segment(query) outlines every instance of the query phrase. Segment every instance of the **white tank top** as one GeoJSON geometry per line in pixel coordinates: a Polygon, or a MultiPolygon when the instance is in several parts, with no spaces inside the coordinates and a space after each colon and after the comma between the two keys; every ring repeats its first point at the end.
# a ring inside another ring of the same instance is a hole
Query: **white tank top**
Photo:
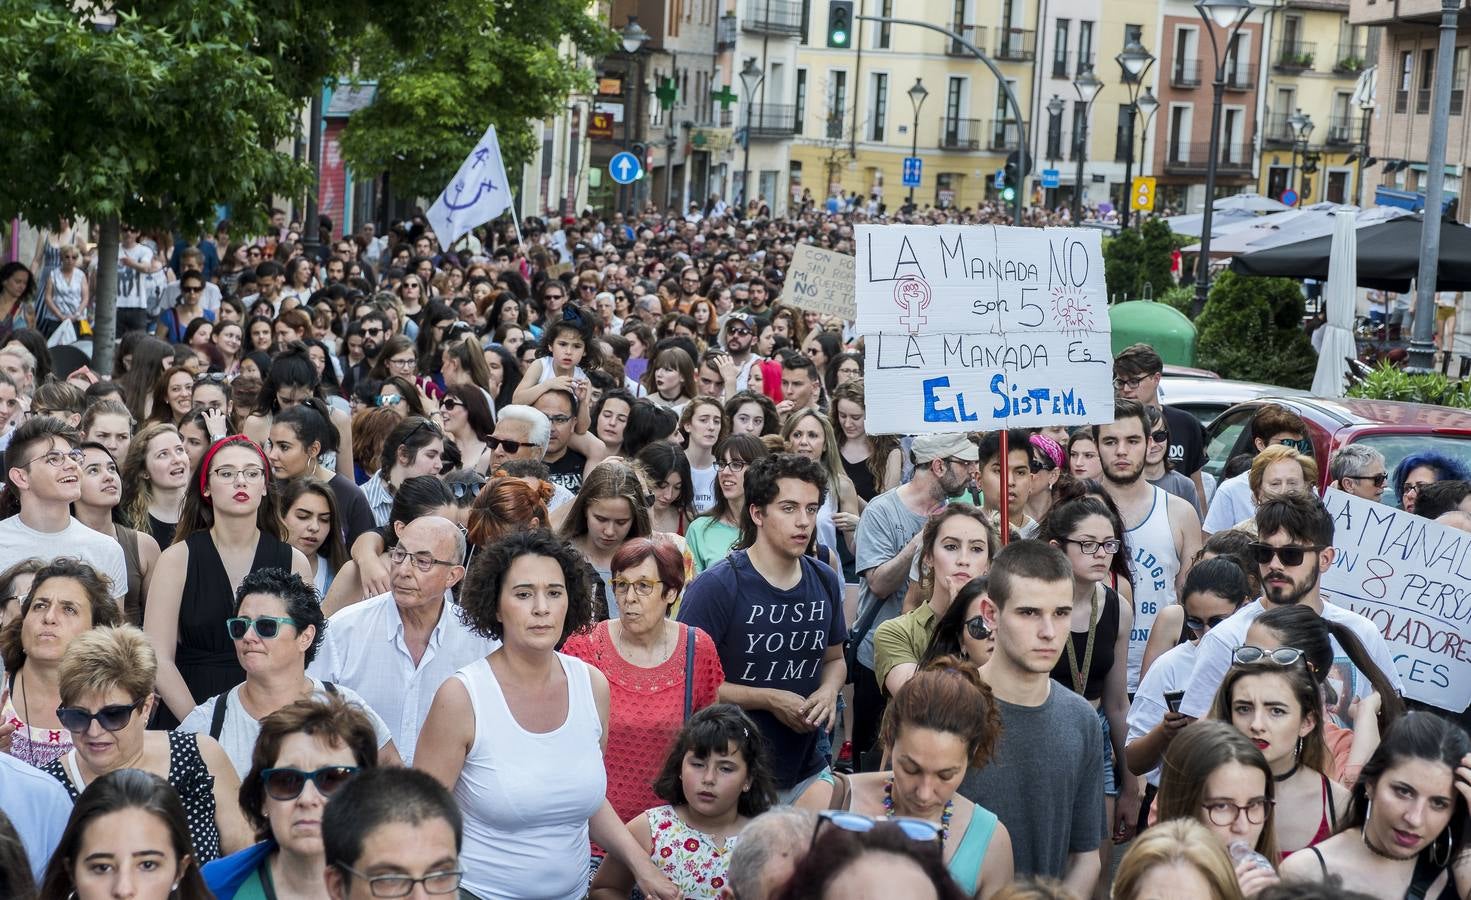
{"type": "Polygon", "coordinates": [[[838,531],[835,524],[834,515],[839,509],[835,498],[836,492],[831,485],[826,497],[818,512],[816,520],[817,541],[833,550],[834,555],[838,553],[838,531]]]}
{"type": "Polygon", "coordinates": [[[453,675],[466,686],[475,715],[475,737],[453,792],[464,817],[462,860],[465,888],[484,900],[581,900],[587,893],[589,850],[589,819],[599,810],[606,796],[606,774],[599,742],[602,730],[585,662],[559,653],[557,657],[566,675],[569,701],[567,719],[553,731],[538,735],[524,730],[511,714],[487,659],[481,658],[453,675]]]}
{"type": "Polygon", "coordinates": [[[1125,538],[1130,568],[1133,579],[1134,609],[1133,628],[1130,634],[1128,660],[1128,690],[1131,695],[1137,689],[1144,652],[1154,622],[1161,608],[1176,602],[1175,582],[1181,565],[1177,555],[1167,510],[1168,494],[1160,488],[1152,486],[1153,497],[1149,514],[1137,527],[1126,531],[1125,538]]]}

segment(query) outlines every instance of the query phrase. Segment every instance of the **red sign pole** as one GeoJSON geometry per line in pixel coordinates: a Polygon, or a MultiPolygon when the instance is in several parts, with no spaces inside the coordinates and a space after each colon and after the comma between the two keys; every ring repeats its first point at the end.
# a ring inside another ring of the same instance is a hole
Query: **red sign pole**
{"type": "Polygon", "coordinates": [[[1009,461],[1008,432],[1004,427],[1000,432],[999,452],[1001,465],[999,506],[1001,521],[999,538],[1002,545],[1007,545],[1009,538],[1009,461]]]}

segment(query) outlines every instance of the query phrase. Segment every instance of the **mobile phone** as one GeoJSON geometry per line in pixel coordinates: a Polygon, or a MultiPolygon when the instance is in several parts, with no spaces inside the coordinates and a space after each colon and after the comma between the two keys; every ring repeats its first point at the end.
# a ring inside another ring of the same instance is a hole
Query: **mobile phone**
{"type": "Polygon", "coordinates": [[[1185,691],[1172,691],[1170,692],[1165,692],[1163,696],[1170,712],[1178,713],[1180,710],[1180,705],[1184,696],[1185,691]]]}

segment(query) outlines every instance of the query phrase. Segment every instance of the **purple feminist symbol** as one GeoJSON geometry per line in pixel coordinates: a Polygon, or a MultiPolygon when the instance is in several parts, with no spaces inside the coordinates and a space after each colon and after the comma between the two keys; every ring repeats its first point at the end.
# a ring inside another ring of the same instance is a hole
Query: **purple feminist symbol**
{"type": "Polygon", "coordinates": [[[927,283],[912,276],[903,278],[894,285],[894,301],[906,314],[900,317],[900,324],[906,327],[911,334],[917,334],[921,325],[927,324],[927,317],[921,312],[931,304],[931,291],[927,283]]]}

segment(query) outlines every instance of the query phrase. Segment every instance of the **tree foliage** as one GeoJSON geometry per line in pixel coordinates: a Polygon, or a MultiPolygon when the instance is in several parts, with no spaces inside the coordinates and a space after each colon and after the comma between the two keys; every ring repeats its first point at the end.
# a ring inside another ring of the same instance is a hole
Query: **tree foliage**
{"type": "Polygon", "coordinates": [[[407,195],[437,196],[490,124],[495,124],[508,171],[514,170],[531,157],[539,140],[539,122],[560,110],[571,92],[590,89],[593,74],[564,41],[583,54],[603,54],[613,49],[613,32],[588,15],[582,0],[448,0],[424,6],[424,20],[415,25],[435,39],[422,53],[403,53],[403,37],[374,23],[357,42],[358,78],[377,82],[376,101],[350,118],[342,139],[343,158],[360,171],[386,171],[395,190],[407,195]]]}
{"type": "Polygon", "coordinates": [[[1305,303],[1299,283],[1290,279],[1244,276],[1228,271],[1215,277],[1208,300],[1198,320],[1197,365],[1215,371],[1224,378],[1262,382],[1292,388],[1310,389],[1318,359],[1302,326],[1305,303]]]}
{"type": "Polygon", "coordinates": [[[1172,254],[1177,245],[1177,237],[1161,218],[1147,218],[1138,231],[1124,229],[1104,244],[1105,278],[1110,297],[1119,300],[1139,299],[1145,296],[1147,287],[1150,295],[1157,299],[1174,285],[1171,269],[1172,254]]]}

